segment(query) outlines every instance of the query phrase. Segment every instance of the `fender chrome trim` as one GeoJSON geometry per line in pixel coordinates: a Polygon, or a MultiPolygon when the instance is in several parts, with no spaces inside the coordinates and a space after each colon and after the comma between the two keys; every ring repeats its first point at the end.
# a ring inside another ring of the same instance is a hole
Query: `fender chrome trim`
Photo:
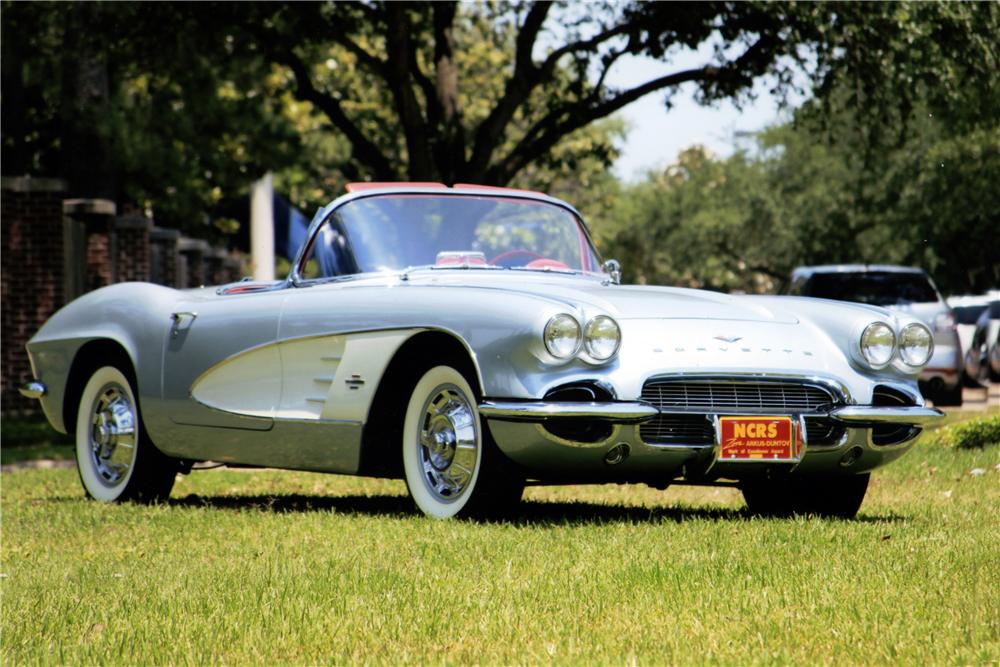
{"type": "Polygon", "coordinates": [[[528,402],[506,401],[487,401],[478,406],[480,414],[490,419],[524,422],[538,422],[553,418],[580,418],[601,419],[617,423],[637,423],[647,421],[658,415],[660,410],[644,402],[528,402]]]}
{"type": "Polygon", "coordinates": [[[27,398],[35,399],[39,399],[45,396],[48,392],[46,385],[38,380],[31,380],[21,385],[18,390],[21,395],[27,398]]]}
{"type": "Polygon", "coordinates": [[[914,406],[910,407],[853,406],[847,406],[831,410],[830,417],[849,424],[877,424],[886,423],[920,425],[928,423],[944,417],[944,413],[936,408],[914,406]]]}

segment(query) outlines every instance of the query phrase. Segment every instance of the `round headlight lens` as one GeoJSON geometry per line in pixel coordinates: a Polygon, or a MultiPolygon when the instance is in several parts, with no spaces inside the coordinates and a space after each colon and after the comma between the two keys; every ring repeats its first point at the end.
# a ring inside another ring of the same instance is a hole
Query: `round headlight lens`
{"type": "Polygon", "coordinates": [[[584,342],[587,353],[595,360],[604,361],[609,359],[617,353],[621,340],[621,331],[614,319],[605,315],[598,315],[590,320],[586,326],[584,334],[584,342]]]}
{"type": "Polygon", "coordinates": [[[860,342],[860,347],[863,357],[874,367],[883,367],[891,361],[895,349],[896,339],[892,328],[881,322],[876,322],[869,325],[862,334],[860,342]]]}
{"type": "Polygon", "coordinates": [[[546,324],[543,335],[545,346],[550,354],[559,359],[568,359],[575,355],[580,346],[581,338],[581,328],[579,322],[571,315],[563,313],[553,316],[546,324]]]}
{"type": "Polygon", "coordinates": [[[911,323],[903,328],[900,334],[899,343],[900,358],[909,366],[917,367],[925,365],[930,359],[933,352],[933,338],[928,328],[920,323],[911,323]]]}

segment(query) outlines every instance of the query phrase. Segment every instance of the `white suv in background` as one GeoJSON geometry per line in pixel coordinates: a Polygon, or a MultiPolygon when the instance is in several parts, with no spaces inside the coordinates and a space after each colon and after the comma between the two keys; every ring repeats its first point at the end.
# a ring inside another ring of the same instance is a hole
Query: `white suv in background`
{"type": "Polygon", "coordinates": [[[798,267],[793,271],[788,294],[869,304],[904,311],[924,321],[933,332],[935,349],[931,360],[920,376],[921,388],[925,396],[938,405],[961,406],[963,356],[953,313],[926,272],[919,268],[888,265],[825,265],[798,267]]]}

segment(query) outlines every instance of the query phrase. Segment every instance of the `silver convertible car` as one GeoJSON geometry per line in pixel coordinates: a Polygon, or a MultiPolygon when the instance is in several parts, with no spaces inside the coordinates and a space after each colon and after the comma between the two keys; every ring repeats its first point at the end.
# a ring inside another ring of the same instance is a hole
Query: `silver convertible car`
{"type": "Polygon", "coordinates": [[[915,380],[933,352],[933,336],[923,323],[900,311],[807,298],[729,295],[686,289],[621,285],[619,264],[601,260],[580,215],[570,205],[539,193],[464,185],[364,183],[317,212],[288,278],[271,284],[247,282],[180,291],[143,282],[118,284],[89,293],[56,313],[27,344],[35,377],[20,390],[39,401],[55,429],[75,434],[78,471],[86,493],[101,501],[166,499],[177,475],[201,461],[403,479],[417,508],[431,517],[496,515],[513,509],[527,484],[620,483],[726,485],[740,487],[751,513],[771,515],[802,513],[849,517],[859,511],[872,470],[904,454],[925,423],[942,415],[924,405],[915,380]]]}

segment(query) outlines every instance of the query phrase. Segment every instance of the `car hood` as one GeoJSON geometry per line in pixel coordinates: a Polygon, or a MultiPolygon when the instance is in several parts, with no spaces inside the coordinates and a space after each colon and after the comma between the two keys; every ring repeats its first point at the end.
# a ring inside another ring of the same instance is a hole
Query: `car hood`
{"type": "Polygon", "coordinates": [[[799,321],[794,314],[775,304],[768,304],[751,297],[736,296],[700,290],[664,287],[607,285],[596,279],[586,277],[512,272],[485,272],[481,275],[474,271],[451,271],[409,277],[410,284],[470,288],[515,293],[563,303],[570,309],[589,306],[606,312],[617,319],[696,319],[765,322],[794,324],[799,321]]]}

